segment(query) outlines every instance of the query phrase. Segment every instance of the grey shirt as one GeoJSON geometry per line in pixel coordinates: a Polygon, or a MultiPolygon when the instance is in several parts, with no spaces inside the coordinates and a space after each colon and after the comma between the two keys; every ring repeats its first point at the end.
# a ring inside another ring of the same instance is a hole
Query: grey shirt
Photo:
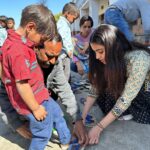
{"type": "Polygon", "coordinates": [[[47,79],[47,88],[53,89],[52,90],[56,93],[57,93],[60,98],[61,98],[62,104],[66,106],[66,110],[68,114],[69,113],[72,117],[73,121],[75,121],[81,119],[80,111],[78,106],[77,103],[76,99],[71,89],[71,87],[66,79],[66,77],[65,77],[62,65],[62,61],[59,56],[58,61],[54,66],[53,70],[52,71],[49,75],[47,79]]]}

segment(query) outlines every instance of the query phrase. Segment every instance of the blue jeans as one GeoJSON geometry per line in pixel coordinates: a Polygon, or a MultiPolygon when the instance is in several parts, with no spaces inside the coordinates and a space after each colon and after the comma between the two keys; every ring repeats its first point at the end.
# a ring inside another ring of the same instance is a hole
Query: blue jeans
{"type": "Polygon", "coordinates": [[[121,11],[117,8],[111,8],[111,7],[107,9],[104,15],[104,20],[106,24],[110,24],[115,26],[120,29],[121,33],[122,31],[126,37],[129,41],[133,41],[134,40],[134,36],[132,32],[129,27],[129,25],[127,21],[124,17],[121,11]]]}
{"type": "Polygon", "coordinates": [[[45,101],[42,104],[45,108],[47,112],[48,113],[46,118],[42,121],[37,121],[33,115],[34,114],[30,114],[26,116],[30,123],[30,129],[32,134],[32,138],[31,143],[29,149],[30,150],[44,150],[44,149],[48,142],[51,136],[53,127],[54,125],[56,128],[56,129],[58,132],[59,137],[62,144],[67,144],[70,142],[70,138],[71,138],[70,132],[62,115],[63,114],[58,104],[52,99],[51,100],[45,101]]]}

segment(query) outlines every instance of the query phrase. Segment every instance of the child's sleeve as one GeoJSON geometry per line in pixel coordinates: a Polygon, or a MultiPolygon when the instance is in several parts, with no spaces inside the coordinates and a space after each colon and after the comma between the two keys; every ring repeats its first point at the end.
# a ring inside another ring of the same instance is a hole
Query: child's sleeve
{"type": "Polygon", "coordinates": [[[68,24],[61,24],[61,26],[59,22],[57,25],[57,27],[58,31],[62,38],[63,44],[63,50],[65,50],[67,54],[71,52],[72,54],[74,49],[72,38],[71,35],[71,29],[66,25],[68,24]]]}

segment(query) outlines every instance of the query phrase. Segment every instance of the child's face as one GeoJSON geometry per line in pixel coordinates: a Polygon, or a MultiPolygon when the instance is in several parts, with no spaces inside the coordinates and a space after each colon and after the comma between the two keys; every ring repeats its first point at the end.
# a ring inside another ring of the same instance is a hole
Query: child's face
{"type": "Polygon", "coordinates": [[[66,16],[67,20],[72,24],[77,18],[77,15],[75,15],[68,13],[66,16]]]}
{"type": "Polygon", "coordinates": [[[0,20],[0,24],[4,29],[6,27],[6,23],[0,20]]]}
{"type": "Polygon", "coordinates": [[[7,24],[8,29],[14,29],[14,24],[13,20],[9,20],[8,19],[7,24]]]}

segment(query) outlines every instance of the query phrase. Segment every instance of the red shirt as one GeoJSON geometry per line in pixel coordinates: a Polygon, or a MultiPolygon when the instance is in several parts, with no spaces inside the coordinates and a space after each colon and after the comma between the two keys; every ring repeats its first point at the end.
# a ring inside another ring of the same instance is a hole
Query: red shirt
{"type": "MultiPolygon", "coordinates": [[[[20,96],[17,90],[16,85],[16,81],[27,80],[31,87],[33,91],[35,98],[40,105],[44,100],[48,100],[49,97],[48,90],[45,88],[43,76],[42,72],[37,62],[36,56],[34,51],[33,50],[33,43],[30,41],[19,35],[13,30],[9,30],[8,33],[8,37],[3,46],[1,49],[2,53],[2,58],[1,58],[3,70],[2,79],[7,91],[10,101],[15,109],[16,109],[18,113],[23,114],[23,115],[31,113],[31,112],[20,96]]],[[[24,92],[25,94],[29,94],[25,91],[24,92]]]]}

